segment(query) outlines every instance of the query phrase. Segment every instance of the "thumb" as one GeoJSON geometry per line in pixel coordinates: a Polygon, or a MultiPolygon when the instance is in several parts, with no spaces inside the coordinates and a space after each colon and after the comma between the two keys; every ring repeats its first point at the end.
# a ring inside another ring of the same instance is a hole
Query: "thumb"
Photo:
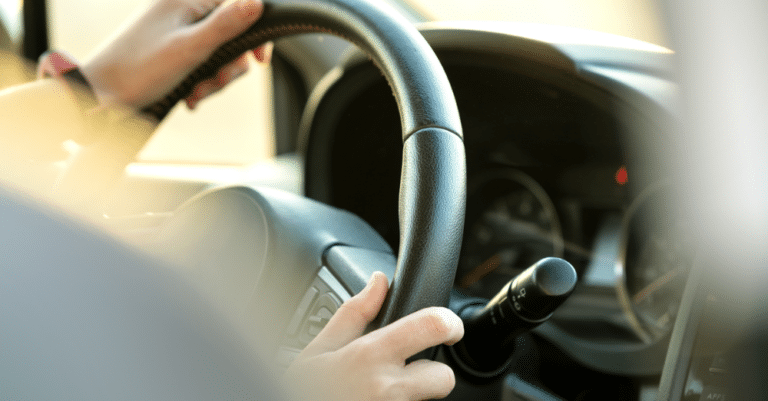
{"type": "Polygon", "coordinates": [[[205,51],[212,52],[225,43],[234,38],[256,22],[262,16],[264,9],[264,5],[261,0],[239,0],[232,2],[227,2],[223,5],[215,9],[212,13],[197,24],[192,35],[199,37],[199,42],[205,51]]]}
{"type": "Polygon", "coordinates": [[[302,353],[302,357],[310,357],[324,353],[338,350],[362,335],[366,327],[377,315],[384,301],[388,287],[388,281],[385,274],[377,271],[371,277],[366,287],[359,293],[342,304],[323,329],[305,349],[302,353]]]}

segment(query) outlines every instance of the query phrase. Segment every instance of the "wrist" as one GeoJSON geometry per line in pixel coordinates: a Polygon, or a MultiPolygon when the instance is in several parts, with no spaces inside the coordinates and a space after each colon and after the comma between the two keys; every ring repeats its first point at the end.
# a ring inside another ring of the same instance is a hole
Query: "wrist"
{"type": "MultiPolygon", "coordinates": [[[[50,51],[42,55],[38,64],[37,75],[39,79],[51,79],[57,82],[59,86],[65,88],[62,92],[68,96],[79,109],[85,128],[76,141],[82,145],[89,144],[102,139],[105,132],[111,132],[113,128],[128,120],[135,122],[139,120],[150,120],[144,116],[137,116],[136,110],[120,104],[99,94],[88,72],[88,66],[80,67],[73,57],[64,52],[58,51],[50,51]]],[[[141,128],[141,138],[145,136],[145,130],[141,128]]],[[[155,120],[151,120],[152,124],[156,124],[155,120]]]]}
{"type": "Polygon", "coordinates": [[[70,55],[61,51],[50,51],[42,54],[38,62],[37,75],[38,79],[51,78],[63,83],[85,114],[88,114],[99,107],[99,103],[98,98],[93,88],[86,77],[80,69],[75,59],[70,55]]]}

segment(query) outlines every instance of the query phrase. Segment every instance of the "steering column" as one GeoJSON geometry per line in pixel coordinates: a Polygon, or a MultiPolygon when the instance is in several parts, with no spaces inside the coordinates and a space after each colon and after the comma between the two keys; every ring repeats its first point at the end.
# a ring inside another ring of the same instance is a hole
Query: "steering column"
{"type": "Polygon", "coordinates": [[[576,271],[571,264],[560,258],[549,257],[541,260],[530,267],[502,287],[498,294],[489,301],[479,298],[471,298],[456,296],[452,299],[451,308],[462,318],[465,329],[464,339],[448,349],[453,360],[465,372],[472,376],[480,378],[489,378],[497,376],[507,368],[515,347],[515,339],[549,319],[556,308],[560,306],[574,290],[577,279],[576,271]]]}

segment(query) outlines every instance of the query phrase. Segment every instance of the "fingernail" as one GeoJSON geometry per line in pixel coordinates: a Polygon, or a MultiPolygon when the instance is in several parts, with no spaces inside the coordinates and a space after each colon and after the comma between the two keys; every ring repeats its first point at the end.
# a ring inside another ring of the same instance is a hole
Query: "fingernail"
{"type": "Polygon", "coordinates": [[[267,42],[252,51],[257,61],[261,63],[269,63],[271,62],[274,45],[274,42],[267,42]]]}
{"type": "Polygon", "coordinates": [[[376,274],[374,273],[369,279],[363,291],[367,291],[368,290],[372,287],[374,283],[376,278],[376,274]]]}
{"type": "Polygon", "coordinates": [[[373,287],[374,283],[377,279],[377,277],[381,277],[377,280],[384,280],[384,283],[385,287],[389,285],[387,276],[382,272],[380,271],[375,271],[369,280],[368,287],[373,287]]]}
{"type": "Polygon", "coordinates": [[[362,291],[361,290],[360,294],[365,295],[368,293],[373,286],[376,280],[377,273],[381,273],[379,272],[374,272],[369,279],[366,285],[362,291]]]}

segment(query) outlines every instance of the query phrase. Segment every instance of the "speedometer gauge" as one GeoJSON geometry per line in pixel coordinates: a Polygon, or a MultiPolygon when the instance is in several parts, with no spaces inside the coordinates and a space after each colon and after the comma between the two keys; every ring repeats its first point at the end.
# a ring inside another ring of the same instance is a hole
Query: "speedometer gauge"
{"type": "Polygon", "coordinates": [[[563,245],[560,223],[554,205],[542,187],[531,177],[517,170],[505,170],[483,176],[476,180],[477,184],[470,188],[465,241],[457,275],[456,285],[469,295],[490,298],[508,281],[523,270],[544,257],[553,256],[562,257],[563,245]]]}
{"type": "Polygon", "coordinates": [[[691,243],[686,239],[691,237],[686,233],[687,225],[671,211],[671,202],[666,196],[665,185],[656,185],[643,192],[630,207],[624,219],[621,242],[622,252],[616,266],[618,281],[618,293],[624,309],[634,330],[643,341],[650,343],[670,332],[674,323],[689,269],[693,258],[691,243]]]}

